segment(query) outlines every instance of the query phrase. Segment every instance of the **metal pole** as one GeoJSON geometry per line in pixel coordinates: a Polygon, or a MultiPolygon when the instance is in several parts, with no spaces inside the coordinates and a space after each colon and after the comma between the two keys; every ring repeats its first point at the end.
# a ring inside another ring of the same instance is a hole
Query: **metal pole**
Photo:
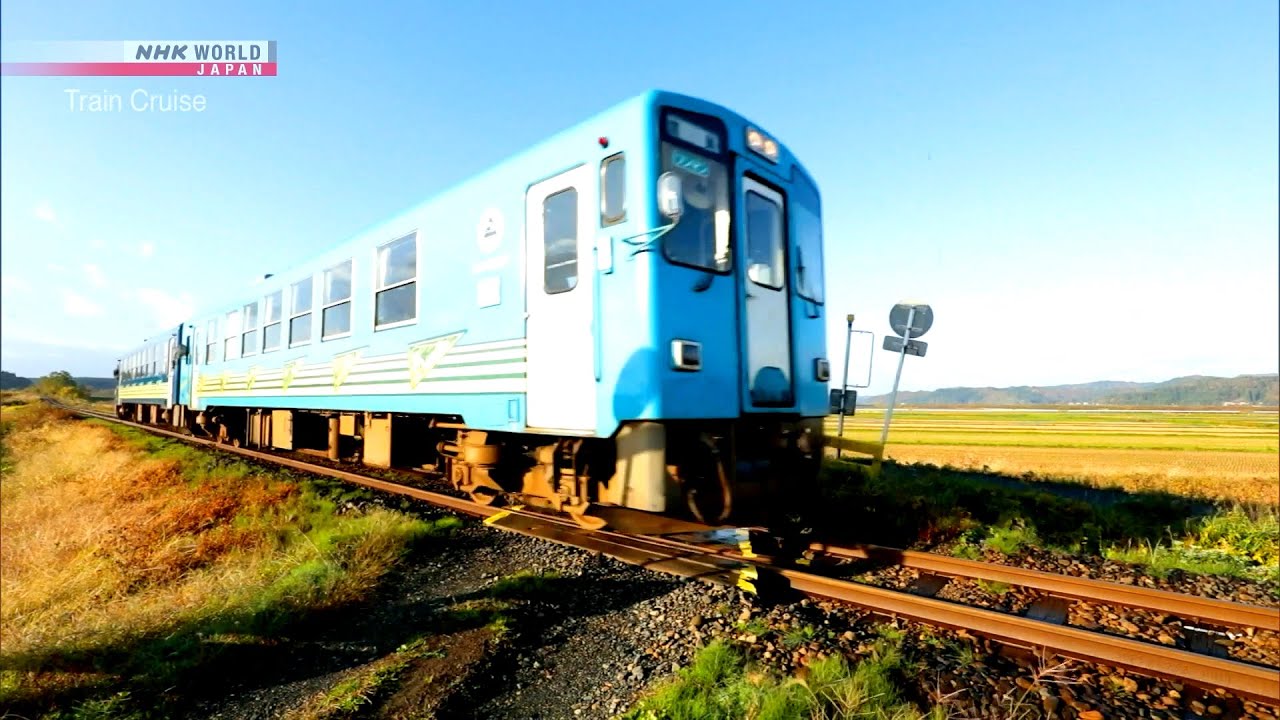
{"type": "MultiPolygon", "coordinates": [[[[848,376],[849,372],[852,324],[854,320],[854,314],[847,314],[847,321],[846,346],[845,350],[843,376],[841,388],[840,405],[840,409],[838,419],[838,437],[843,439],[843,431],[845,414],[843,413],[844,399],[844,394],[848,389],[848,376]]],[[[841,457],[842,449],[839,443],[837,446],[837,460],[841,457]]]]}
{"type": "Polygon", "coordinates": [[[893,387],[886,412],[880,442],[882,449],[886,443],[892,414],[896,400],[896,396],[907,348],[911,335],[911,330],[914,321],[915,307],[911,306],[909,312],[905,330],[903,337],[903,342],[893,387]]]}

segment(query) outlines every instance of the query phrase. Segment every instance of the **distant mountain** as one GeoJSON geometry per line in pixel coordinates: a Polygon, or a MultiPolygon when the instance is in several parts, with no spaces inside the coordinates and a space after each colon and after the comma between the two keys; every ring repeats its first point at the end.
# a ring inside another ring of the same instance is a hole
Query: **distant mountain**
{"type": "MultiPolygon", "coordinates": [[[[990,406],[1087,404],[1095,405],[1166,406],[1217,406],[1236,404],[1280,406],[1280,374],[1260,375],[1243,375],[1232,378],[1201,376],[1188,376],[1157,383],[1102,381],[1089,383],[1049,386],[1019,386],[1003,388],[985,387],[981,388],[959,387],[930,391],[899,392],[898,405],[986,405],[990,406]]],[[[873,406],[887,404],[887,394],[860,399],[860,403],[873,406]]]]}
{"type": "Polygon", "coordinates": [[[21,389],[27,387],[33,383],[30,379],[24,378],[7,371],[0,371],[0,389],[21,389]]]}
{"type": "MultiPolygon", "coordinates": [[[[22,377],[7,371],[0,371],[0,389],[23,389],[34,383],[35,379],[22,377]]],[[[110,390],[116,386],[116,380],[111,377],[77,377],[73,379],[91,390],[110,390]]]]}

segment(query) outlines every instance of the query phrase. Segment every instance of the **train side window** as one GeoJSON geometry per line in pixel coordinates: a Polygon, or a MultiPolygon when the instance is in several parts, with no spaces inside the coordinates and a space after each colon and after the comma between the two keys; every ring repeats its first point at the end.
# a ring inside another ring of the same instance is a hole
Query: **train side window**
{"type": "Polygon", "coordinates": [[[243,308],[243,326],[241,352],[242,358],[257,354],[259,349],[258,326],[259,318],[257,301],[247,304],[243,308]]]}
{"type": "Polygon", "coordinates": [[[803,297],[819,304],[824,302],[823,237],[820,219],[820,200],[816,189],[803,174],[793,173],[793,189],[791,193],[789,208],[794,219],[795,235],[794,243],[795,255],[793,260],[796,291],[803,297]]]}
{"type": "Polygon", "coordinates": [[[578,240],[577,236],[578,194],[576,189],[570,188],[547,197],[543,205],[544,251],[544,291],[548,294],[556,294],[573,290],[577,286],[578,274],[578,240]]]}
{"type": "Polygon", "coordinates": [[[313,277],[307,278],[291,286],[291,301],[290,334],[289,345],[293,347],[308,344],[311,339],[312,327],[313,277]]]}
{"type": "Polygon", "coordinates": [[[322,318],[322,341],[351,334],[351,295],[352,261],[348,260],[324,271],[322,318]]]}
{"type": "Polygon", "coordinates": [[[417,232],[393,241],[379,248],[377,254],[375,305],[375,329],[410,322],[416,319],[416,246],[417,232]]]}
{"type": "Polygon", "coordinates": [[[620,223],[626,219],[625,153],[619,153],[602,160],[600,175],[601,226],[605,227],[620,223]]]}
{"type": "Polygon", "coordinates": [[[281,343],[282,291],[277,291],[265,297],[263,308],[263,353],[279,349],[281,343]]]}
{"type": "Polygon", "coordinates": [[[208,321],[205,336],[206,345],[205,352],[205,365],[215,361],[215,357],[217,345],[217,321],[216,318],[208,321]]]}
{"type": "Polygon", "coordinates": [[[240,313],[238,310],[227,313],[226,316],[223,359],[227,361],[235,359],[239,357],[240,335],[240,313]]]}

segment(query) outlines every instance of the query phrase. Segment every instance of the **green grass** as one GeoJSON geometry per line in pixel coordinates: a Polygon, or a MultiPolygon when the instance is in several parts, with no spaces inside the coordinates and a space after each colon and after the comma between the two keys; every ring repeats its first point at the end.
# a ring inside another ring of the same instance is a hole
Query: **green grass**
{"type": "Polygon", "coordinates": [[[984,541],[985,545],[1005,555],[1010,556],[1018,554],[1025,547],[1038,547],[1040,543],[1033,527],[1029,527],[1020,520],[1016,520],[1001,526],[993,527],[988,530],[988,536],[984,541]]]}
{"type": "Polygon", "coordinates": [[[1196,574],[1219,575],[1262,581],[1275,596],[1280,597],[1280,518],[1273,512],[1235,507],[1190,524],[1185,534],[1179,538],[1172,535],[1163,542],[1153,541],[1117,543],[1104,549],[1107,559],[1145,566],[1152,574],[1165,578],[1175,570],[1196,574]]]}
{"type": "Polygon", "coordinates": [[[488,589],[488,594],[492,597],[500,599],[514,599],[535,600],[551,596],[562,578],[557,572],[536,573],[529,571],[521,571],[511,575],[501,578],[488,589]]]}
{"type": "Polygon", "coordinates": [[[1159,574],[1175,567],[1191,572],[1254,578],[1280,589],[1280,547],[1280,510],[1273,506],[1242,505],[1218,506],[1166,493],[1118,493],[1110,502],[1097,502],[1056,494],[1041,482],[923,465],[885,464],[879,476],[873,477],[860,465],[831,459],[825,464],[819,480],[820,499],[816,507],[820,525],[844,534],[832,540],[926,547],[959,540],[951,552],[958,556],[978,560],[984,547],[1012,556],[1027,548],[1046,548],[1073,554],[1088,553],[1148,566],[1159,574]]]}
{"type": "Polygon", "coordinates": [[[303,712],[310,720],[333,720],[360,716],[375,707],[393,691],[402,678],[402,674],[414,660],[445,656],[445,650],[427,648],[428,637],[420,637],[402,645],[394,652],[371,663],[340,681],[312,702],[303,712]]]}
{"type": "Polygon", "coordinates": [[[40,518],[40,529],[12,548],[18,563],[5,567],[6,586],[21,589],[6,596],[5,672],[0,673],[0,704],[57,718],[164,717],[181,713],[182,699],[171,690],[215,681],[206,669],[217,665],[225,650],[270,644],[282,631],[320,610],[334,610],[363,600],[403,557],[425,540],[450,536],[462,522],[452,517],[428,521],[380,509],[341,510],[350,494],[336,484],[303,481],[297,474],[273,471],[125,428],[109,427],[124,443],[112,445],[93,424],[56,420],[45,426],[4,428],[6,532],[21,532],[26,517],[40,518]],[[46,498],[64,500],[68,491],[80,495],[84,506],[58,502],[58,514],[48,515],[46,498]],[[68,631],[50,632],[50,617],[61,618],[68,631]],[[74,485],[91,473],[92,489],[74,485]],[[83,591],[67,593],[68,582],[83,591]]]}
{"type": "Polygon", "coordinates": [[[978,587],[987,592],[996,595],[1002,595],[1009,592],[1013,587],[1005,582],[983,580],[979,579],[974,582],[978,587]]]}
{"type": "Polygon", "coordinates": [[[789,649],[793,649],[806,644],[813,640],[817,637],[817,630],[812,626],[806,625],[802,625],[786,632],[783,637],[783,645],[789,649]]]}
{"type": "Polygon", "coordinates": [[[629,720],[795,720],[814,718],[867,718],[873,720],[903,720],[926,717],[942,719],[945,715],[940,707],[925,715],[903,699],[896,680],[907,668],[896,640],[885,638],[876,642],[869,656],[854,666],[838,655],[810,662],[802,677],[784,678],[751,666],[737,650],[718,640],[701,649],[689,666],[680,670],[676,677],[660,686],[623,717],[629,720]]]}

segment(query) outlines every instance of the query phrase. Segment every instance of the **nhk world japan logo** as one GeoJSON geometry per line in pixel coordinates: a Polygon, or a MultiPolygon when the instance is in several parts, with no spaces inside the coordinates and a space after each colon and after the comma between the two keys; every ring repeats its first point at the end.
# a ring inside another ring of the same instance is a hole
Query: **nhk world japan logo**
{"type": "Polygon", "coordinates": [[[0,66],[0,74],[11,76],[156,76],[255,77],[277,76],[277,41],[221,41],[141,40],[132,41],[44,42],[6,44],[0,66]]]}

